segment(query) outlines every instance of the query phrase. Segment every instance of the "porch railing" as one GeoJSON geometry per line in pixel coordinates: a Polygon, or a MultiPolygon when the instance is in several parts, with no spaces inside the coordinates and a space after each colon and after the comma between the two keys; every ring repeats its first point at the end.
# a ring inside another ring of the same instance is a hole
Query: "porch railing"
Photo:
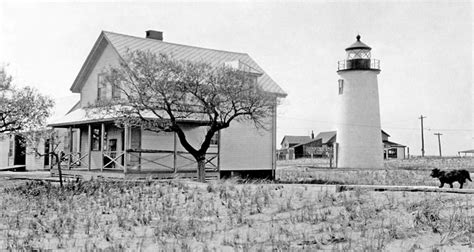
{"type": "MultiPolygon", "coordinates": [[[[128,169],[133,170],[137,170],[139,171],[143,169],[141,168],[148,167],[151,165],[169,172],[177,172],[186,168],[191,169],[197,169],[197,162],[191,154],[185,151],[161,150],[130,149],[126,151],[130,156],[130,164],[128,169]],[[134,163],[133,157],[136,161],[134,163]]],[[[208,152],[206,155],[206,171],[219,171],[218,156],[219,156],[217,152],[208,152]]]]}
{"type": "Polygon", "coordinates": [[[125,156],[125,152],[121,151],[104,151],[102,155],[103,163],[103,167],[101,167],[105,169],[108,168],[119,168],[124,169],[124,162],[123,160],[125,156]]]}
{"type": "Polygon", "coordinates": [[[60,163],[62,168],[69,168],[67,169],[82,167],[87,167],[88,165],[88,153],[74,152],[70,152],[72,153],[63,153],[59,154],[60,158],[60,163]]]}
{"type": "MultiPolygon", "coordinates": [[[[140,171],[144,169],[148,171],[172,172],[188,171],[197,169],[197,162],[191,154],[185,151],[161,150],[137,149],[129,149],[125,151],[104,151],[98,155],[92,155],[89,159],[89,154],[79,152],[63,153],[61,159],[61,167],[64,169],[87,168],[105,170],[111,170],[110,169],[127,171],[140,171]],[[91,162],[93,167],[88,166],[90,158],[96,160],[91,162]]],[[[208,152],[206,155],[205,165],[208,172],[215,172],[219,171],[219,156],[218,152],[208,152]]]]}

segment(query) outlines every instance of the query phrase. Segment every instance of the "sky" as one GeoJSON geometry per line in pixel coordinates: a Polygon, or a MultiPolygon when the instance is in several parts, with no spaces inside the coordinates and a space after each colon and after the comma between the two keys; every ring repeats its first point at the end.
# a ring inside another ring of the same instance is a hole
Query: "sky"
{"type": "Polygon", "coordinates": [[[456,155],[457,151],[474,148],[474,110],[472,78],[473,5],[468,1],[297,1],[188,2],[154,2],[76,1],[46,2],[0,1],[0,64],[5,64],[19,86],[30,85],[58,100],[59,105],[79,99],[69,91],[73,82],[99,34],[103,30],[143,37],[148,29],[164,31],[164,41],[201,47],[248,53],[288,94],[278,109],[277,143],[286,135],[307,135],[335,129],[337,86],[337,61],[346,58],[344,49],[354,42],[357,34],[361,35],[361,40],[372,48],[372,58],[380,59],[381,71],[378,78],[382,129],[390,134],[390,140],[408,146],[412,155],[421,155],[420,115],[427,116],[424,120],[425,155],[438,155],[438,141],[434,133],[441,132],[442,155],[456,155]]]}

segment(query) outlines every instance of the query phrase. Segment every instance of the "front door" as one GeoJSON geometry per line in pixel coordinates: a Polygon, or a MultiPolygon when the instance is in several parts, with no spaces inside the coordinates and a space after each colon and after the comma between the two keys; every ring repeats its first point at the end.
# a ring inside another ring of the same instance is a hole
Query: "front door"
{"type": "Polygon", "coordinates": [[[26,147],[25,140],[22,136],[16,135],[15,135],[14,139],[15,143],[14,144],[15,148],[14,155],[14,165],[25,165],[26,157],[26,147]]]}

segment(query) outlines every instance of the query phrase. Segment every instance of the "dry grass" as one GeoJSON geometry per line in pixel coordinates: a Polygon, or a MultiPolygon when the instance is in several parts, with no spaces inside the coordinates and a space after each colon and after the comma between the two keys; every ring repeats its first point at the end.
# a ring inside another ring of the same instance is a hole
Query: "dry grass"
{"type": "Polygon", "coordinates": [[[148,181],[139,183],[98,181],[70,182],[63,191],[50,183],[35,182],[5,188],[0,194],[0,249],[27,250],[36,249],[92,250],[197,251],[255,251],[320,250],[373,251],[395,248],[399,250],[445,248],[473,249],[474,243],[474,207],[471,195],[450,195],[435,193],[412,193],[355,191],[335,193],[334,188],[309,185],[279,185],[262,183],[242,184],[229,180],[206,185],[185,181],[153,182],[148,181]]]}
{"type": "MultiPolygon", "coordinates": [[[[389,160],[384,163],[384,169],[371,170],[367,169],[324,169],[318,168],[321,161],[313,160],[317,166],[313,166],[312,160],[295,160],[292,165],[289,161],[278,165],[283,166],[277,169],[276,175],[278,180],[288,182],[309,182],[323,184],[356,184],[379,185],[405,185],[428,186],[439,186],[439,180],[430,177],[431,169],[436,168],[451,170],[452,169],[467,169],[474,173],[474,158],[467,158],[453,157],[451,158],[417,158],[402,160],[389,160]]],[[[468,182],[464,188],[474,188],[474,183],[468,182]]],[[[459,187],[459,183],[455,182],[453,187],[459,187]]],[[[474,178],[471,173],[471,178],[474,178]]]]}

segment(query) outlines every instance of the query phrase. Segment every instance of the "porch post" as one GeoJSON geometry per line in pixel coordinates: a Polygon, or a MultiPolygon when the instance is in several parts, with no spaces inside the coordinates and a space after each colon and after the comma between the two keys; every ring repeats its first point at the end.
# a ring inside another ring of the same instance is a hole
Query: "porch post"
{"type": "MultiPolygon", "coordinates": [[[[139,144],[138,150],[139,149],[141,150],[142,139],[144,128],[142,124],[140,127],[139,144]]],[[[138,152],[138,171],[141,171],[141,166],[142,152],[140,152],[142,151],[138,152]]]]}
{"type": "Polygon", "coordinates": [[[272,120],[272,141],[271,145],[272,161],[272,179],[275,180],[276,178],[276,135],[277,115],[277,107],[276,103],[273,107],[272,120]]]}
{"type": "Polygon", "coordinates": [[[174,173],[177,173],[177,136],[175,131],[174,134],[174,154],[173,159],[174,157],[173,161],[174,173]]]}
{"type": "Polygon", "coordinates": [[[54,155],[50,154],[53,150],[54,135],[49,141],[49,151],[48,155],[49,161],[49,167],[51,171],[53,167],[53,156],[54,155]]]}
{"type": "Polygon", "coordinates": [[[126,124],[124,127],[124,173],[127,173],[128,160],[127,155],[127,150],[129,147],[129,126],[126,124]]]}
{"type": "Polygon", "coordinates": [[[218,134],[218,138],[217,147],[218,147],[217,152],[217,163],[218,175],[218,179],[220,179],[220,150],[221,146],[220,148],[221,142],[221,134],[219,130],[217,133],[218,134]]]}
{"type": "Polygon", "coordinates": [[[72,151],[72,137],[73,139],[72,132],[72,127],[70,126],[68,130],[68,131],[69,140],[68,138],[69,143],[69,155],[68,162],[67,166],[70,171],[71,167],[72,151]]]}
{"type": "MultiPolygon", "coordinates": [[[[50,170],[51,172],[54,167],[53,162],[54,161],[53,159],[53,155],[51,154],[49,154],[50,160],[49,158],[50,163],[49,161],[50,165],[50,170]]],[[[54,145],[54,134],[52,138],[51,136],[50,143],[50,147],[49,151],[51,151],[49,152],[56,151],[55,148],[53,151],[53,148],[52,148],[54,145]]],[[[59,160],[55,160],[58,162],[59,162],[59,160]]]]}
{"type": "Polygon", "coordinates": [[[92,150],[91,141],[91,124],[88,124],[88,138],[87,143],[88,141],[87,147],[88,145],[87,149],[88,147],[87,151],[88,155],[88,169],[90,172],[91,168],[91,148],[92,150]]]}
{"type": "Polygon", "coordinates": [[[104,143],[105,127],[104,123],[101,123],[101,133],[100,144],[99,144],[101,152],[100,165],[101,163],[100,171],[103,172],[104,164],[104,143]]]}

